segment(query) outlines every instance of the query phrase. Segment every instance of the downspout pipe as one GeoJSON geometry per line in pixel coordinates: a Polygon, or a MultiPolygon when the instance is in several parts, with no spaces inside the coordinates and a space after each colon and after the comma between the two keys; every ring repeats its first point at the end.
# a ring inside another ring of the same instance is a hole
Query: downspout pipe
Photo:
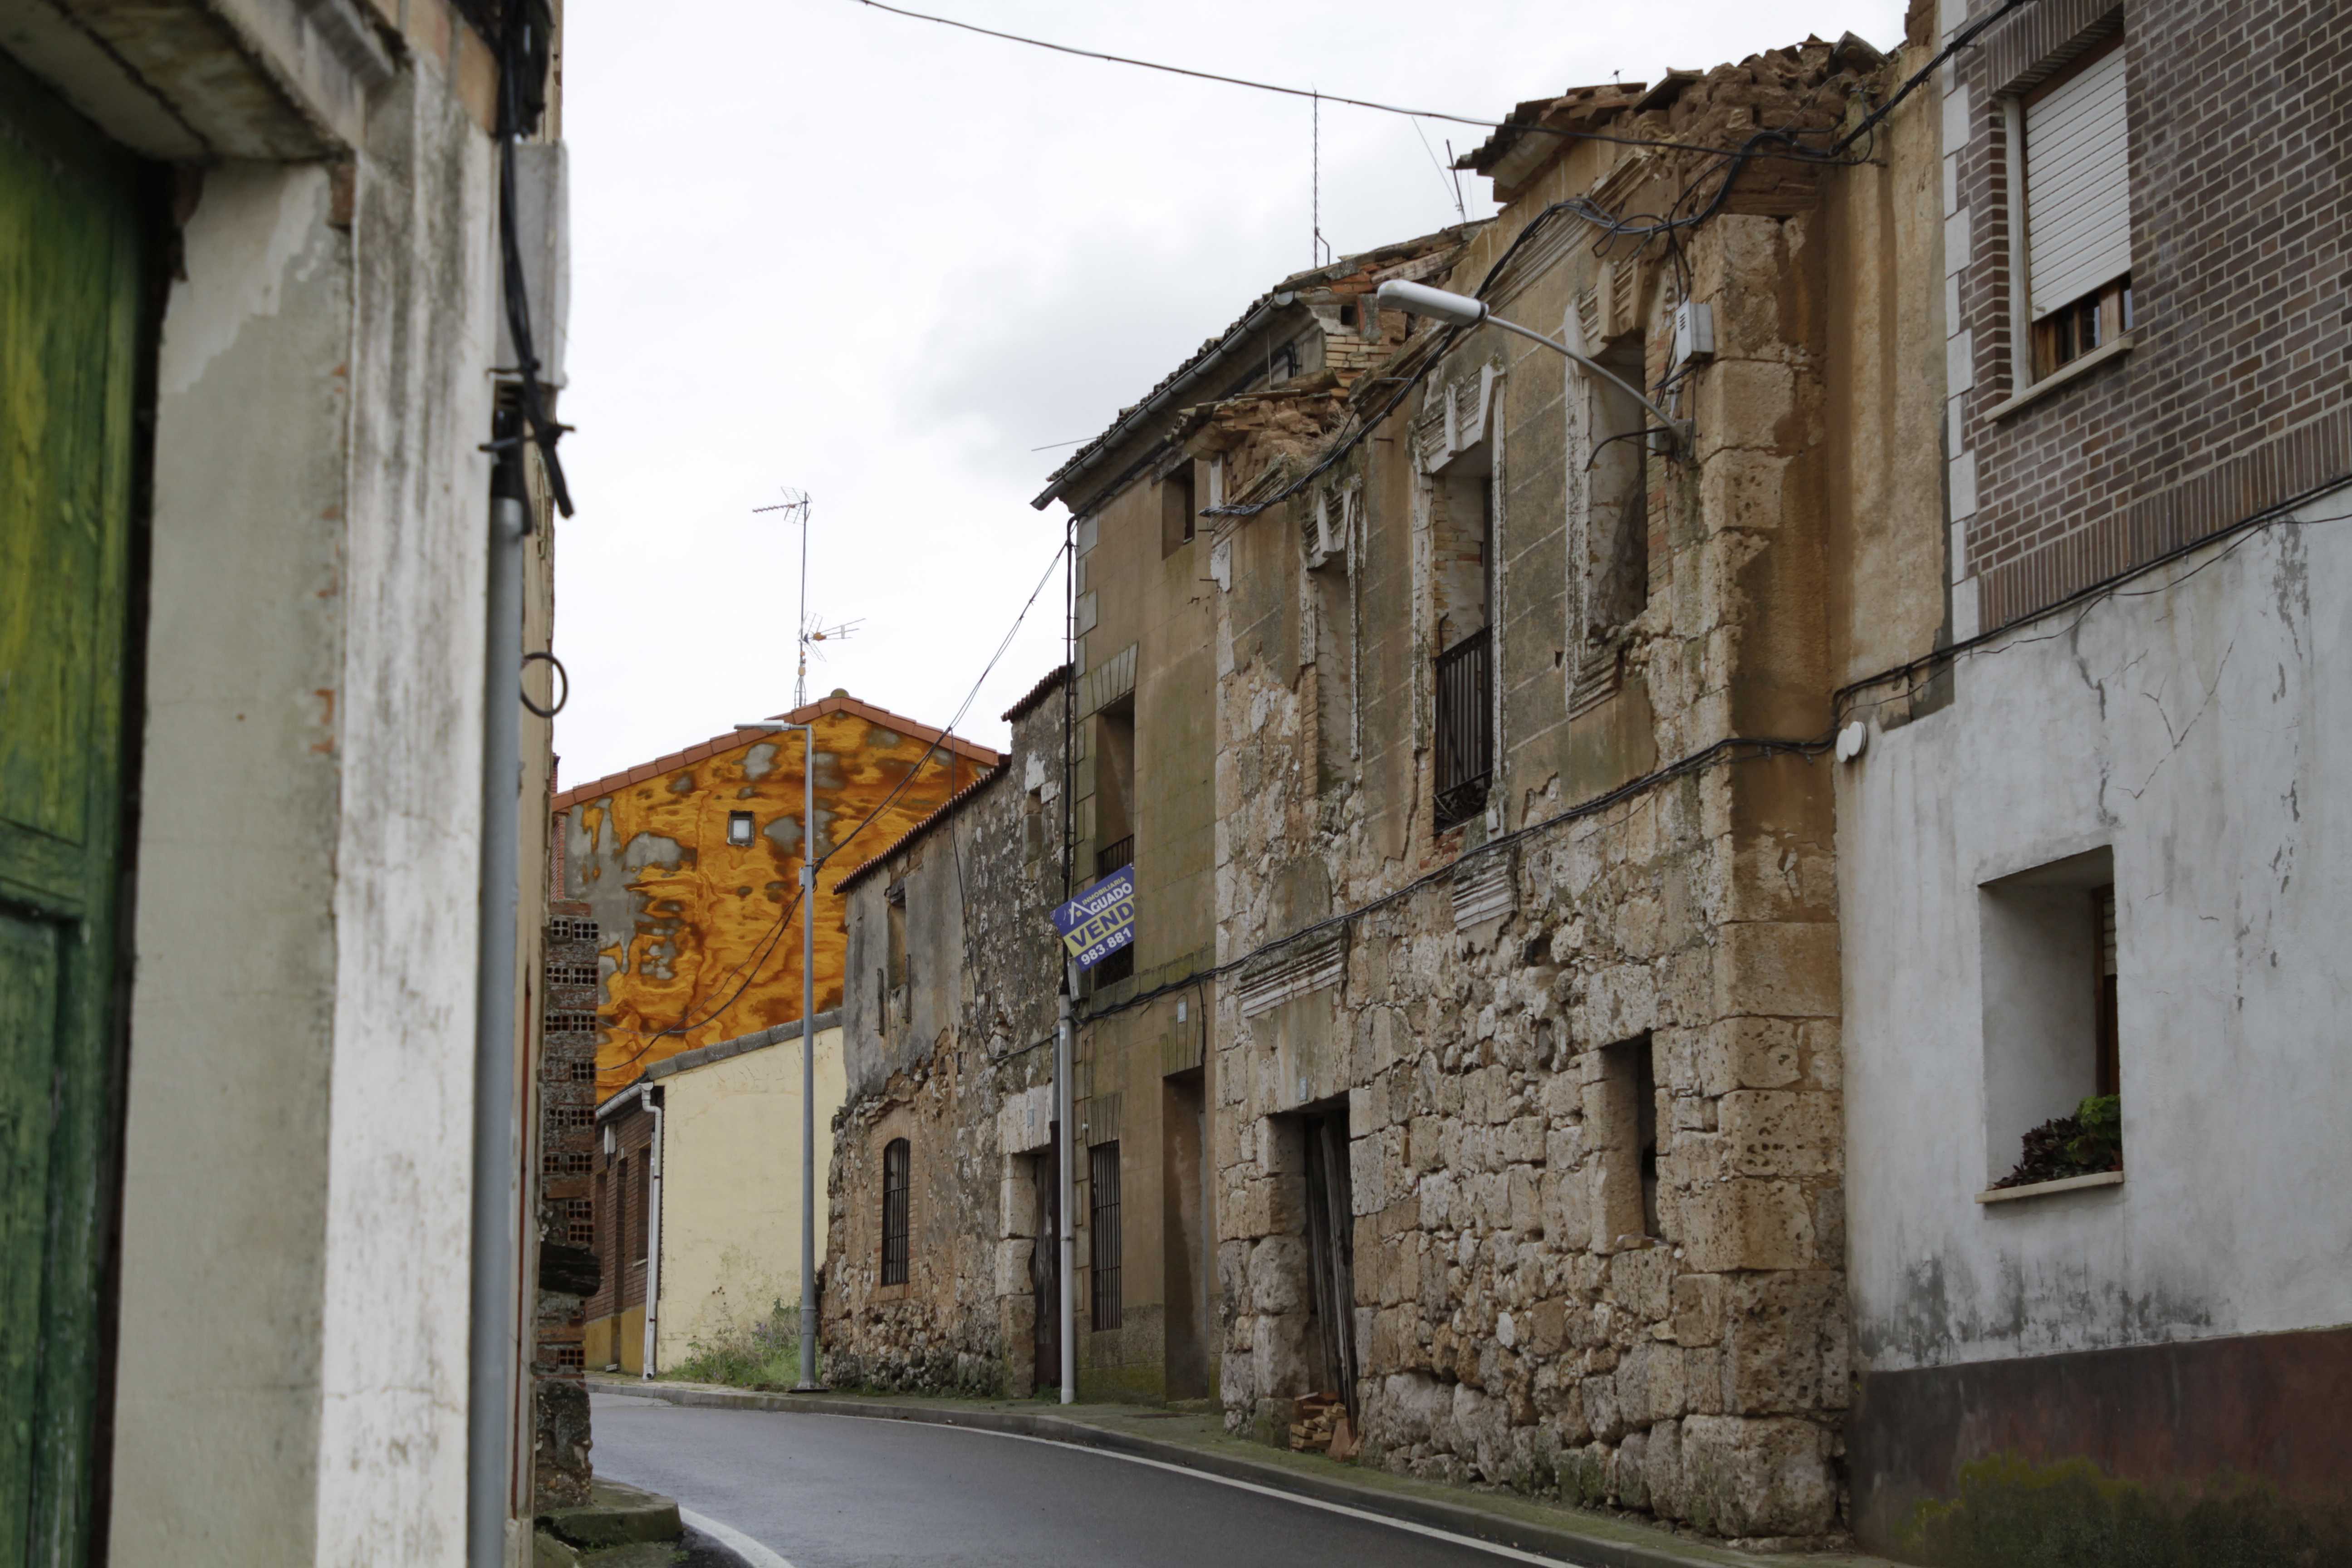
{"type": "Polygon", "coordinates": [[[1055,1115],[1059,1125],[1057,1181],[1059,1225],[1058,1309],[1060,1370],[1060,1403],[1066,1405],[1076,1401],[1075,1351],[1075,1279],[1076,1238],[1075,1219],[1074,1143],[1076,1130],[1073,1115],[1072,1068],[1074,1026],[1072,1005],[1076,964],[1066,962],[1064,984],[1059,994],[1055,1068],[1055,1115]]]}
{"type": "Polygon", "coordinates": [[[663,1096],[657,1089],[646,1094],[645,1102],[652,1116],[648,1180],[647,1268],[646,1285],[643,1342],[641,1349],[641,1376],[647,1381],[656,1377],[657,1321],[662,1254],[663,1170],[665,1156],[665,1130],[663,1096]]]}
{"type": "Polygon", "coordinates": [[[515,1036],[520,814],[521,781],[520,674],[523,649],[524,542],[530,527],[517,414],[504,410],[493,423],[499,446],[490,490],[486,593],[477,972],[477,1044],[475,1056],[469,1315],[467,1558],[474,1568],[494,1568],[504,1563],[509,1511],[520,1294],[517,1219],[520,1199],[518,1109],[519,1067],[515,1036]]]}

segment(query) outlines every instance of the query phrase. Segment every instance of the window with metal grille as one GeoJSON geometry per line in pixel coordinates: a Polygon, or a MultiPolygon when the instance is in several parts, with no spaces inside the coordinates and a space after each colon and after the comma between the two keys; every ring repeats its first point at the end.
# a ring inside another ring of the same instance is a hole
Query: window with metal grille
{"type": "Polygon", "coordinates": [[[1090,1196],[1091,1322],[1096,1331],[1118,1328],[1121,1319],[1120,1179],[1118,1142],[1094,1145],[1089,1152],[1090,1196]]]}
{"type": "Polygon", "coordinates": [[[909,1274],[909,1227],[910,1145],[904,1138],[890,1141],[885,1147],[883,1163],[882,1260],[881,1284],[887,1286],[906,1284],[909,1274]]]}
{"type": "Polygon", "coordinates": [[[1481,627],[1434,660],[1436,827],[1442,831],[1469,819],[1485,806],[1492,768],[1491,686],[1488,630],[1481,627]]]}

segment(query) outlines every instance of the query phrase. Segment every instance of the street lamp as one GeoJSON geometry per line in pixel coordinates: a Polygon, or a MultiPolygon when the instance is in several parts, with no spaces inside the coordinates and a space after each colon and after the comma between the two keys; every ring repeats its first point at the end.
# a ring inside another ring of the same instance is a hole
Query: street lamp
{"type": "Polygon", "coordinates": [[[1375,298],[1379,308],[1420,315],[1451,325],[1466,327],[1486,324],[1542,344],[1624,391],[1664,425],[1670,440],[1679,443],[1689,436],[1688,423],[1671,416],[1637,387],[1595,360],[1540,332],[1495,315],[1484,300],[1409,281],[1393,279],[1380,285],[1375,298]]]}
{"type": "Polygon", "coordinates": [[[803,779],[803,864],[800,879],[803,930],[802,1016],[803,1066],[800,1377],[793,1392],[822,1392],[814,1375],[817,1328],[817,1308],[814,1267],[814,946],[816,857],[814,834],[814,723],[793,724],[777,719],[738,723],[737,731],[802,731],[805,739],[803,779]]]}

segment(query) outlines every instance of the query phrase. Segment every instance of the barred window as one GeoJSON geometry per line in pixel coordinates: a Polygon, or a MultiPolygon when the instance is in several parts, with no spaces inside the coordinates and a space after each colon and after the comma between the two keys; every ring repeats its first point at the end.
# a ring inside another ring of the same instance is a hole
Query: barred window
{"type": "Polygon", "coordinates": [[[883,1165],[882,1267],[881,1284],[902,1285],[908,1281],[909,1257],[908,1208],[910,1150],[908,1139],[894,1139],[885,1146],[883,1165]]]}
{"type": "Polygon", "coordinates": [[[1096,1331],[1118,1328],[1121,1322],[1121,1278],[1119,1144],[1114,1141],[1090,1149],[1091,1322],[1096,1331]]]}

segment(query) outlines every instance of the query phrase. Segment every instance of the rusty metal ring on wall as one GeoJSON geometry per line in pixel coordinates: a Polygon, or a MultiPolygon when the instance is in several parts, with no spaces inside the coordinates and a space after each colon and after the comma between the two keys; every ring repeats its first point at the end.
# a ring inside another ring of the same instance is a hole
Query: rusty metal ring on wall
{"type": "Polygon", "coordinates": [[[551,651],[538,651],[525,654],[521,663],[526,667],[535,661],[544,660],[551,666],[562,682],[562,694],[550,708],[542,709],[534,703],[525,689],[520,694],[522,703],[533,715],[545,719],[551,719],[562,710],[568,702],[569,691],[568,671],[551,651]]]}

